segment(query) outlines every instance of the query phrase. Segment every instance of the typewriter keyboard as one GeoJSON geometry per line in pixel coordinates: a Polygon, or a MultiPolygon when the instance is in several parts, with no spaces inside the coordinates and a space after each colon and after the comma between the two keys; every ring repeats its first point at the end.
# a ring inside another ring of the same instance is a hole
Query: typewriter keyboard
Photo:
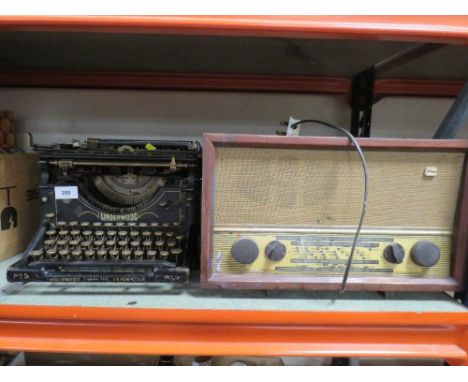
{"type": "Polygon", "coordinates": [[[41,248],[31,251],[31,260],[44,261],[103,261],[107,262],[144,261],[162,260],[177,263],[178,257],[182,255],[184,251],[186,236],[180,233],[179,223],[170,223],[102,222],[94,222],[60,221],[56,223],[50,222],[45,232],[41,248]]]}

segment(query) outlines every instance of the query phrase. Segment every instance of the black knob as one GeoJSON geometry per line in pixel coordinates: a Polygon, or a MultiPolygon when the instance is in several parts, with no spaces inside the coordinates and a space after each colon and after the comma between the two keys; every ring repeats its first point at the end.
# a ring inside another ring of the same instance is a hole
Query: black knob
{"type": "Polygon", "coordinates": [[[234,258],[236,260],[240,263],[245,264],[250,264],[255,261],[259,253],[259,249],[257,245],[254,240],[250,239],[240,239],[233,244],[231,248],[231,254],[234,258]]]}
{"type": "Polygon", "coordinates": [[[429,267],[433,266],[437,263],[440,258],[440,251],[438,246],[430,241],[426,241],[422,240],[414,244],[411,250],[411,257],[414,263],[423,267],[429,267]]]}
{"type": "Polygon", "coordinates": [[[282,243],[278,241],[274,240],[274,241],[269,242],[265,249],[265,254],[270,260],[275,261],[279,261],[283,259],[286,254],[286,246],[282,243]]]}
{"type": "Polygon", "coordinates": [[[384,250],[384,257],[388,262],[393,263],[399,264],[403,262],[404,256],[405,254],[404,249],[400,244],[396,243],[390,243],[384,250]]]}

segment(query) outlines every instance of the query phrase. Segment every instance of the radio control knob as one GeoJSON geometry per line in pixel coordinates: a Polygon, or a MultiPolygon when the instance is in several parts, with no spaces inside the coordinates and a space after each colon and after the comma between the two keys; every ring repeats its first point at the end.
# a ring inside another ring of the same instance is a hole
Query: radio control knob
{"type": "Polygon", "coordinates": [[[414,263],[420,266],[425,267],[431,267],[435,265],[439,261],[440,257],[440,251],[439,247],[435,244],[429,241],[422,240],[414,244],[411,250],[411,257],[414,263]]]}
{"type": "Polygon", "coordinates": [[[250,264],[254,262],[258,256],[259,252],[259,249],[257,245],[254,240],[250,239],[240,239],[233,244],[231,248],[231,254],[236,261],[243,264],[250,264]]]}
{"type": "Polygon", "coordinates": [[[384,257],[388,262],[393,263],[399,264],[403,262],[404,257],[405,253],[404,249],[400,244],[396,243],[390,243],[384,250],[384,257]]]}
{"type": "Polygon", "coordinates": [[[283,259],[285,257],[286,253],[286,246],[282,243],[279,241],[275,240],[268,243],[265,249],[265,255],[272,261],[279,261],[283,259]]]}

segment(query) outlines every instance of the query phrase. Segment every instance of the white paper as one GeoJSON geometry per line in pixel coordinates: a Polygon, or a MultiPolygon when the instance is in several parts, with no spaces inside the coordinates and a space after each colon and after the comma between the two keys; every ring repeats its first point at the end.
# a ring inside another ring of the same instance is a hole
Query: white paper
{"type": "Polygon", "coordinates": [[[78,199],[78,190],[77,186],[58,186],[54,188],[55,192],[55,199],[78,199]]]}

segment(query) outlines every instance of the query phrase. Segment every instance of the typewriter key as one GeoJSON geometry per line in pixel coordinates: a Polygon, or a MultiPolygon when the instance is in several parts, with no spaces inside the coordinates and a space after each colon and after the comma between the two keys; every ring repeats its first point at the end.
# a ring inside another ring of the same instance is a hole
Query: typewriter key
{"type": "Polygon", "coordinates": [[[148,227],[148,223],[144,222],[141,222],[137,225],[140,227],[148,227]]]}
{"type": "Polygon", "coordinates": [[[85,240],[87,241],[82,241],[81,243],[81,247],[84,249],[90,249],[91,245],[91,241],[85,240]]]}
{"type": "Polygon", "coordinates": [[[75,239],[76,240],[71,240],[69,241],[69,245],[73,247],[77,247],[79,245],[80,241],[75,239]]]}
{"type": "Polygon", "coordinates": [[[173,237],[174,236],[174,232],[168,231],[167,233],[166,231],[166,236],[169,237],[173,237]]]}
{"type": "Polygon", "coordinates": [[[115,249],[113,249],[109,251],[109,256],[110,254],[111,259],[116,260],[119,258],[119,251],[115,249]]]}
{"type": "Polygon", "coordinates": [[[114,226],[115,225],[111,222],[105,222],[104,225],[106,228],[109,228],[114,226]]]}
{"type": "Polygon", "coordinates": [[[84,254],[87,259],[94,259],[95,253],[95,252],[96,251],[90,249],[86,250],[84,254]]]}
{"type": "Polygon", "coordinates": [[[93,221],[92,226],[97,227],[101,227],[102,226],[102,222],[94,222],[93,221]]]}
{"type": "Polygon", "coordinates": [[[129,222],[128,225],[130,227],[134,227],[138,224],[135,222],[129,222]]]}
{"type": "Polygon", "coordinates": [[[127,236],[128,235],[128,231],[124,230],[120,230],[119,232],[118,230],[118,236],[121,238],[123,238],[127,236]]]}
{"type": "Polygon", "coordinates": [[[130,243],[131,247],[136,248],[140,246],[140,242],[139,240],[135,240],[130,243]]]}
{"type": "Polygon", "coordinates": [[[57,257],[57,250],[55,249],[48,249],[46,252],[47,257],[51,259],[56,259],[57,257]]]}
{"type": "Polygon", "coordinates": [[[31,251],[31,255],[34,259],[38,259],[38,258],[42,257],[43,253],[43,250],[41,249],[37,250],[35,250],[31,251]]]}
{"type": "Polygon", "coordinates": [[[141,250],[136,250],[134,253],[134,255],[135,259],[139,260],[143,259],[144,252],[141,250]]]}
{"type": "Polygon", "coordinates": [[[163,236],[163,232],[161,231],[155,231],[154,234],[156,237],[160,237],[163,236]]]}
{"type": "Polygon", "coordinates": [[[115,224],[117,227],[121,227],[125,226],[125,223],[124,222],[118,222],[115,224]]]}
{"type": "Polygon", "coordinates": [[[66,230],[63,229],[58,232],[58,233],[60,237],[64,237],[68,236],[69,232],[70,231],[66,230]]]}
{"type": "Polygon", "coordinates": [[[80,226],[83,227],[88,227],[90,226],[90,222],[84,221],[80,223],[80,226]]]}
{"type": "Polygon", "coordinates": [[[98,247],[102,247],[104,244],[104,240],[95,240],[94,243],[95,246],[98,247]]]}
{"type": "Polygon", "coordinates": [[[127,241],[125,240],[119,240],[118,242],[118,246],[121,247],[125,248],[127,245],[127,241]]]}
{"type": "Polygon", "coordinates": [[[83,235],[85,236],[87,240],[90,240],[93,232],[90,230],[85,230],[84,232],[83,230],[83,235]]]}
{"type": "Polygon", "coordinates": [[[155,243],[157,247],[163,247],[164,245],[164,241],[162,240],[157,240],[155,243]]]}
{"type": "Polygon", "coordinates": [[[150,259],[154,259],[156,257],[157,253],[157,252],[153,250],[149,250],[148,252],[147,250],[147,258],[150,259]]]}
{"type": "Polygon", "coordinates": [[[51,239],[46,240],[44,241],[44,245],[48,248],[50,248],[54,246],[55,244],[55,240],[51,239]]]}
{"type": "Polygon", "coordinates": [[[178,227],[180,225],[179,222],[174,222],[171,224],[175,227],[178,227]]]}
{"type": "Polygon", "coordinates": [[[107,236],[110,238],[112,238],[116,236],[117,232],[114,230],[110,230],[107,232],[107,236]]]}
{"type": "Polygon", "coordinates": [[[149,224],[151,225],[149,226],[154,227],[159,227],[160,224],[157,222],[153,222],[149,224]]]}
{"type": "Polygon", "coordinates": [[[150,240],[146,240],[143,242],[143,246],[146,248],[147,248],[151,247],[152,243],[152,241],[150,240]]]}
{"type": "Polygon", "coordinates": [[[103,260],[106,258],[108,251],[104,249],[101,249],[97,251],[97,254],[100,259],[103,260]]]}
{"type": "Polygon", "coordinates": [[[51,212],[53,213],[46,213],[45,216],[47,219],[53,219],[55,217],[55,213],[51,212]]]}
{"type": "Polygon", "coordinates": [[[168,256],[169,256],[169,252],[167,251],[161,251],[160,254],[161,260],[167,260],[168,256]]]}
{"type": "Polygon", "coordinates": [[[69,260],[70,256],[70,251],[66,249],[61,249],[63,250],[59,250],[59,255],[61,259],[65,260],[69,260]]]}
{"type": "Polygon", "coordinates": [[[115,247],[116,243],[116,240],[107,240],[106,242],[106,246],[109,247],[115,247]]]}
{"type": "Polygon", "coordinates": [[[75,229],[70,232],[71,234],[74,238],[78,238],[80,236],[81,232],[80,230],[75,229]]]}
{"type": "Polygon", "coordinates": [[[78,226],[78,222],[76,221],[72,221],[69,223],[69,227],[72,228],[76,227],[78,226]]]}
{"type": "Polygon", "coordinates": [[[151,231],[144,231],[141,233],[142,237],[147,238],[151,236],[151,231]]]}
{"type": "Polygon", "coordinates": [[[170,224],[168,223],[162,223],[162,227],[169,227],[170,224]]]}
{"type": "Polygon", "coordinates": [[[130,233],[130,237],[133,238],[138,237],[140,233],[137,231],[131,231],[130,233]]]}
{"type": "Polygon", "coordinates": [[[58,227],[66,227],[67,223],[68,222],[62,221],[58,221],[60,222],[57,222],[58,227]]]}
{"type": "Polygon", "coordinates": [[[62,248],[67,245],[68,241],[63,239],[62,240],[58,240],[57,243],[58,246],[62,248]]]}
{"type": "Polygon", "coordinates": [[[171,249],[171,254],[176,256],[182,254],[183,250],[179,248],[173,248],[175,249],[171,249]]]}
{"type": "Polygon", "coordinates": [[[54,230],[47,230],[46,233],[46,235],[50,237],[56,235],[56,232],[58,231],[54,230]]]}
{"type": "Polygon", "coordinates": [[[131,251],[127,249],[126,249],[122,251],[121,254],[124,259],[129,259],[131,255],[131,251]]]}
{"type": "Polygon", "coordinates": [[[71,253],[72,257],[75,261],[80,259],[82,251],[78,249],[71,251],[71,253]]]}

